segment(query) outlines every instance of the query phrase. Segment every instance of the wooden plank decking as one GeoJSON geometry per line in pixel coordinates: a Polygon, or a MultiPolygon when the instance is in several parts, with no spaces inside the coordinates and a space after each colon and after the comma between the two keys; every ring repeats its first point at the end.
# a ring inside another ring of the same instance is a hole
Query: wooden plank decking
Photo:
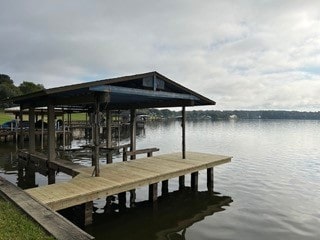
{"type": "Polygon", "coordinates": [[[59,183],[26,190],[31,196],[54,210],[58,210],[91,201],[98,198],[116,194],[143,186],[166,180],[216,166],[231,161],[231,157],[225,156],[208,154],[191,152],[186,152],[187,159],[181,159],[181,153],[169,154],[123,162],[104,165],[100,165],[100,177],[92,177],[93,167],[79,168],[76,170],[80,173],[68,182],[59,183]]]}

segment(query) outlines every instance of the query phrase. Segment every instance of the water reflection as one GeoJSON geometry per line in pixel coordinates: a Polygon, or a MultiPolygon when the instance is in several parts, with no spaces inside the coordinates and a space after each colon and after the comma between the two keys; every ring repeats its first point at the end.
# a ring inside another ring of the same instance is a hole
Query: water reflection
{"type": "Polygon", "coordinates": [[[15,145],[11,143],[0,143],[0,172],[3,172],[5,175],[10,174],[16,174],[17,166],[17,164],[15,152],[15,145]]]}
{"type": "Polygon", "coordinates": [[[119,208],[118,202],[112,202],[107,208],[103,214],[94,213],[94,224],[84,229],[93,235],[98,239],[129,239],[136,240],[146,239],[169,240],[186,239],[186,233],[191,225],[202,220],[206,217],[221,211],[232,202],[232,197],[222,196],[205,191],[201,192],[193,192],[189,187],[182,190],[175,191],[159,197],[156,206],[147,201],[137,202],[134,208],[119,208]]]}

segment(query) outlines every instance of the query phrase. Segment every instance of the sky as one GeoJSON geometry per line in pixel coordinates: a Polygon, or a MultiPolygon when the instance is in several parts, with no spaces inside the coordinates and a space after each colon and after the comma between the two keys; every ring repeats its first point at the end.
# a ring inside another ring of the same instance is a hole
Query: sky
{"type": "Polygon", "coordinates": [[[18,86],[23,80],[42,84],[47,88],[121,76],[156,71],[177,82],[217,102],[217,106],[208,109],[225,110],[283,110],[320,111],[320,0],[302,0],[222,0],[156,0],[120,0],[89,1],[85,0],[25,1],[0,0],[0,73],[9,75],[18,86]]]}

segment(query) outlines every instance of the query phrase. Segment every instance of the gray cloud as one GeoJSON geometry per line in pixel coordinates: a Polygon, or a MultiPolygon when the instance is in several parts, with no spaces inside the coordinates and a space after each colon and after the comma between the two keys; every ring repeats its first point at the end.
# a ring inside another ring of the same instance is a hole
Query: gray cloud
{"type": "Polygon", "coordinates": [[[217,101],[217,109],[275,109],[318,110],[320,106],[318,95],[320,88],[320,1],[256,1],[252,0],[234,1],[196,1],[186,0],[168,1],[51,1],[4,1],[0,3],[1,10],[0,21],[0,72],[10,75],[17,84],[25,80],[44,84],[47,88],[80,82],[156,70],[174,80],[217,101]]]}

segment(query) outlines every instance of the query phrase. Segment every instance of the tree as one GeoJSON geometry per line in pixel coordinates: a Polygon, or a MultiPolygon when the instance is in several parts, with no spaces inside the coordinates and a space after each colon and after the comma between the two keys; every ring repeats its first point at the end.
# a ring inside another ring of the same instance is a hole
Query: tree
{"type": "Polygon", "coordinates": [[[22,95],[38,91],[40,91],[44,89],[44,86],[41,84],[36,84],[32,82],[29,82],[25,81],[19,85],[19,89],[20,89],[22,95]]]}
{"type": "Polygon", "coordinates": [[[0,84],[7,83],[8,84],[12,84],[13,86],[13,80],[11,80],[9,76],[5,74],[0,74],[0,84]]]}
{"type": "MultiPolygon", "coordinates": [[[[16,87],[13,83],[13,81],[9,76],[4,74],[0,74],[0,100],[4,100],[21,94],[20,89],[16,87]]],[[[4,108],[12,106],[8,103],[1,103],[0,101],[0,108],[4,108]]]]}
{"type": "Polygon", "coordinates": [[[8,75],[4,74],[0,74],[0,108],[5,108],[13,106],[9,103],[2,103],[1,100],[5,100],[9,98],[34,92],[39,91],[44,89],[43,85],[25,81],[19,85],[19,87],[15,86],[13,80],[8,75]]]}

